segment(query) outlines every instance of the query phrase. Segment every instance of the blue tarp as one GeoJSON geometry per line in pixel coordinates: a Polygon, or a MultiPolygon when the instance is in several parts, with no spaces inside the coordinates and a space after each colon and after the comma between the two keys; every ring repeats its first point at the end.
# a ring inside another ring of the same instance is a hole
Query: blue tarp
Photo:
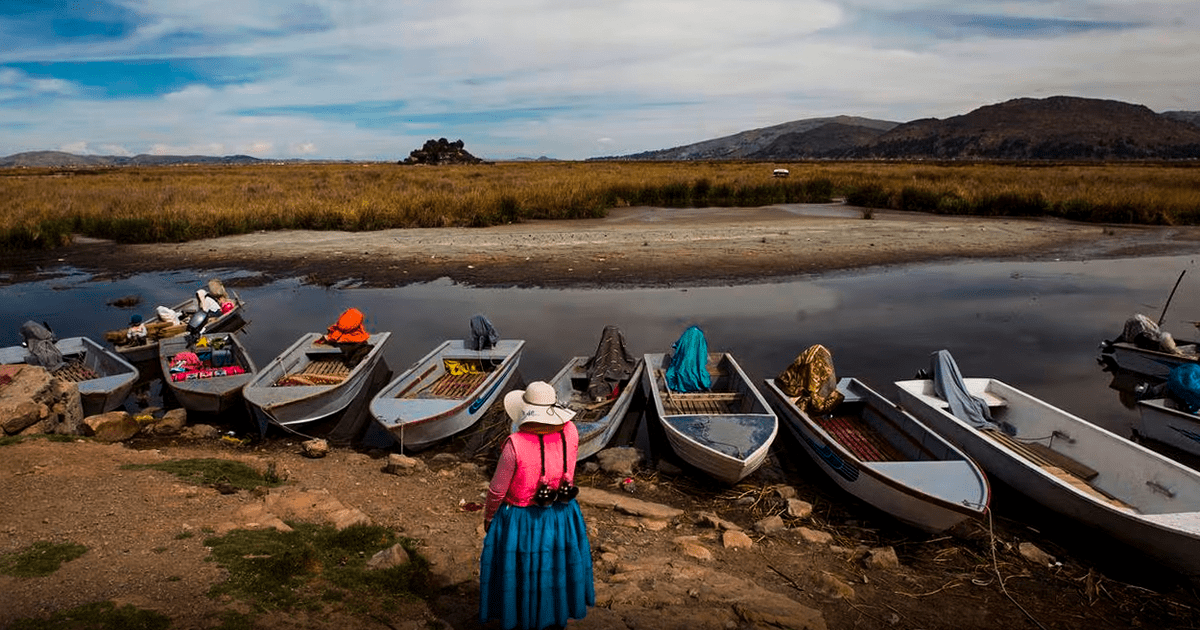
{"type": "Polygon", "coordinates": [[[696,326],[690,326],[673,345],[674,352],[665,374],[666,383],[669,390],[684,393],[708,391],[711,386],[711,377],[707,371],[708,349],[703,332],[696,326]]]}
{"type": "Polygon", "coordinates": [[[1185,363],[1171,369],[1166,384],[1167,392],[1178,402],[1180,407],[1190,413],[1196,413],[1200,408],[1200,365],[1193,363],[1185,363]]]}

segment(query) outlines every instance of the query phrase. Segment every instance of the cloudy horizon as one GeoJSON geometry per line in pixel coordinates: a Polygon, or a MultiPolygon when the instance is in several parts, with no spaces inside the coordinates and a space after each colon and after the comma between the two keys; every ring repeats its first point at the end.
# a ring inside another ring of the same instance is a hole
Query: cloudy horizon
{"type": "Polygon", "coordinates": [[[28,0],[0,5],[0,102],[0,155],[51,149],[87,155],[250,155],[261,158],[398,160],[431,138],[461,139],[470,153],[488,159],[534,158],[582,159],[670,148],[801,119],[846,115],[902,122],[928,117],[945,118],[1011,99],[1068,96],[1109,99],[1144,105],[1154,111],[1200,110],[1200,14],[1188,0],[1025,0],[954,2],[938,0],[703,0],[581,1],[513,0],[503,3],[311,0],[291,3],[254,0],[200,3],[177,0],[28,0]]]}

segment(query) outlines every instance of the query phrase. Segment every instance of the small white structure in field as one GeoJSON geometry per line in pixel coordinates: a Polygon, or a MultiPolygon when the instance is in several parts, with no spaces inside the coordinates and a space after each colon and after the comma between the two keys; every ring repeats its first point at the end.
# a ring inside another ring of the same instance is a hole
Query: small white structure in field
{"type": "Polygon", "coordinates": [[[781,168],[773,169],[773,176],[777,178],[784,178],[788,177],[790,173],[788,169],[781,168]]]}

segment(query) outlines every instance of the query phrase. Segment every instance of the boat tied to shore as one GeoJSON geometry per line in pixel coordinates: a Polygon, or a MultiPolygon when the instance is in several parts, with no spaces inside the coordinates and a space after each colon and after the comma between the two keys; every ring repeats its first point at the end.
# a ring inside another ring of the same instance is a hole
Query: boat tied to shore
{"type": "Polygon", "coordinates": [[[1074,520],[1081,527],[1095,528],[1194,580],[1200,578],[1200,473],[994,378],[962,378],[948,351],[934,353],[933,378],[897,381],[900,405],[969,455],[989,474],[1049,509],[1074,520]]]}
{"type": "Polygon", "coordinates": [[[651,353],[644,356],[645,370],[643,374],[647,395],[652,402],[669,444],[681,459],[721,482],[732,484],[738,482],[762,466],[778,431],[778,419],[764,398],[729,352],[708,352],[703,332],[693,325],[683,333],[670,353],[651,353]]]}
{"type": "Polygon", "coordinates": [[[477,315],[472,319],[471,336],[467,339],[449,339],[444,341],[381,389],[371,400],[370,411],[377,423],[393,436],[402,449],[421,449],[466,430],[477,423],[504,392],[516,373],[525,340],[501,339],[495,329],[485,317],[477,315]]]}
{"type": "Polygon", "coordinates": [[[990,487],[983,471],[970,457],[912,415],[856,378],[837,379],[829,351],[817,344],[804,351],[779,377],[765,380],[765,394],[785,427],[791,432],[815,464],[839,487],[866,503],[911,526],[930,533],[938,533],[985,514],[990,501],[990,487]]]}

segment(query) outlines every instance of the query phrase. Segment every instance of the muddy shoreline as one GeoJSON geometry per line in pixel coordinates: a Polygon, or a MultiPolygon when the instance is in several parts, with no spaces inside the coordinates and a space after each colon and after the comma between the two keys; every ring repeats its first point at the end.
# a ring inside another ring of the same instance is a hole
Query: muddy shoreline
{"type": "Polygon", "coordinates": [[[179,243],[127,245],[80,237],[70,246],[47,252],[8,252],[0,257],[1,282],[10,284],[30,280],[69,266],[101,277],[183,269],[202,270],[238,269],[260,273],[260,281],[299,277],[310,283],[330,286],[344,283],[377,287],[400,286],[445,278],[470,286],[616,287],[737,284],[866,267],[964,259],[1081,259],[1192,253],[1200,241],[1200,228],[1096,225],[1052,220],[945,216],[864,210],[836,204],[782,205],[748,209],[732,208],[677,209],[621,208],[600,219],[569,221],[538,221],[485,228],[394,229],[360,233],[298,231],[264,232],[179,243]]]}

